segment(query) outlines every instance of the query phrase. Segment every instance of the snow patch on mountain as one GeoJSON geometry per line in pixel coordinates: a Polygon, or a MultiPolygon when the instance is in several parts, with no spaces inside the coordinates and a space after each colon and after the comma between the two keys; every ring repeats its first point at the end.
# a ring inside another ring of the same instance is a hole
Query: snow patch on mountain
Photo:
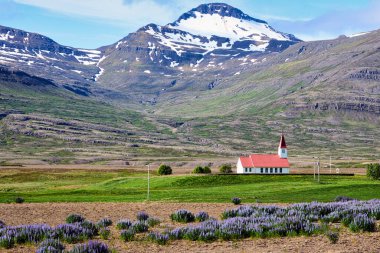
{"type": "Polygon", "coordinates": [[[98,74],[96,74],[94,79],[96,83],[97,80],[98,81],[100,76],[104,73],[104,69],[99,66],[101,62],[105,60],[107,57],[108,56],[102,56],[102,57],[96,64],[96,66],[99,68],[100,72],[99,70],[98,74]]]}
{"type": "Polygon", "coordinates": [[[291,39],[282,34],[277,32],[267,24],[230,17],[225,17],[218,14],[203,14],[199,12],[194,12],[194,17],[190,17],[187,19],[183,19],[178,21],[172,25],[169,25],[170,28],[177,29],[196,35],[208,37],[215,35],[222,37],[229,38],[231,41],[244,40],[248,39],[258,41],[268,41],[268,39],[274,39],[282,41],[287,41],[291,39]]]}
{"type": "Polygon", "coordinates": [[[0,33],[0,40],[7,41],[11,40],[9,39],[14,39],[15,36],[14,35],[10,35],[10,31],[6,32],[8,33],[0,33]]]}
{"type": "Polygon", "coordinates": [[[101,58],[101,51],[96,50],[92,50],[80,49],[79,52],[86,53],[83,55],[74,55],[74,56],[77,60],[79,62],[82,64],[87,65],[96,65],[99,61],[101,58]]]}
{"type": "Polygon", "coordinates": [[[347,36],[347,37],[351,38],[360,36],[365,35],[371,32],[359,32],[361,33],[351,34],[347,36]]]}
{"type": "MultiPolygon", "coordinates": [[[[163,26],[152,24],[145,26],[141,30],[153,36],[159,44],[169,48],[181,57],[185,53],[190,52],[194,54],[206,55],[216,50],[227,50],[232,49],[247,52],[263,52],[267,50],[272,40],[285,43],[291,42],[297,40],[294,36],[276,31],[264,21],[253,18],[230,6],[223,4],[210,4],[208,5],[202,5],[195,9],[182,15],[176,22],[163,26]]],[[[148,48],[151,49],[150,56],[153,62],[152,53],[156,46],[154,42],[148,41],[148,48]]],[[[282,47],[281,43],[278,47],[282,47]]]]}

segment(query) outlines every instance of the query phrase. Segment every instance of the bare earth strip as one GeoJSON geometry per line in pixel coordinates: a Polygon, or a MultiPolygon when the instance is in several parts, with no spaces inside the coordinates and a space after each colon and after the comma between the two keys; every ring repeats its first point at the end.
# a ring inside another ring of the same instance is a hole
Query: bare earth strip
{"type": "MultiPolygon", "coordinates": [[[[165,246],[161,246],[141,240],[125,243],[118,238],[119,232],[112,227],[112,238],[105,242],[111,247],[114,248],[119,252],[228,252],[380,252],[380,232],[372,233],[358,233],[354,234],[347,231],[341,233],[339,241],[336,245],[331,244],[325,236],[300,237],[284,238],[256,239],[248,239],[240,241],[207,243],[183,241],[174,241],[165,246]]],[[[173,211],[184,208],[196,213],[202,210],[206,211],[213,217],[218,218],[223,211],[228,208],[235,208],[232,204],[185,203],[165,203],[153,202],[151,203],[52,203],[14,204],[0,204],[0,219],[9,225],[14,225],[44,223],[54,226],[58,224],[63,223],[67,215],[71,213],[79,213],[85,216],[88,220],[96,221],[104,217],[110,217],[115,223],[120,219],[126,218],[133,219],[138,211],[146,211],[152,216],[160,218],[162,222],[159,228],[153,228],[157,230],[162,230],[167,227],[182,226],[179,224],[174,224],[170,221],[169,216],[173,211]]],[[[18,247],[8,250],[1,249],[0,252],[18,252],[22,253],[31,252],[35,252],[35,246],[16,246],[18,247]]]]}

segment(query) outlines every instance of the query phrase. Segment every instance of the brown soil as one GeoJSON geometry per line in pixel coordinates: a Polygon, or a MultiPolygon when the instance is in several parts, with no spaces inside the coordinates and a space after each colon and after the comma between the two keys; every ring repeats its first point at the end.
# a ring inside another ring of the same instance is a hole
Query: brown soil
{"type": "MultiPolygon", "coordinates": [[[[147,172],[148,167],[141,165],[128,165],[128,166],[119,164],[105,165],[100,165],[84,164],[80,165],[76,164],[71,165],[35,165],[27,164],[29,165],[15,166],[0,166],[0,170],[3,169],[13,169],[29,171],[32,170],[39,170],[48,171],[55,170],[59,171],[72,170],[90,170],[101,171],[105,172],[109,171],[130,170],[147,172]]],[[[182,175],[191,174],[193,170],[197,163],[191,163],[181,166],[172,166],[174,176],[175,175],[182,175]]],[[[331,174],[344,173],[353,173],[357,175],[366,175],[366,168],[344,168],[338,169],[332,167],[331,174]]],[[[314,168],[302,168],[292,167],[290,170],[292,174],[314,174],[314,168]]],[[[321,168],[320,173],[330,174],[330,168],[321,168]]],[[[154,164],[150,166],[151,171],[156,171],[160,163],[154,164]]],[[[212,173],[219,173],[217,166],[212,166],[212,173]]],[[[233,166],[233,172],[235,169],[233,166]]]]}
{"type": "MultiPolygon", "coordinates": [[[[326,237],[322,236],[282,238],[260,239],[248,239],[240,241],[207,243],[183,241],[175,241],[163,246],[141,240],[125,243],[118,238],[118,231],[112,228],[112,238],[106,241],[109,246],[117,250],[117,252],[171,252],[380,252],[380,232],[370,233],[351,233],[347,231],[342,232],[338,244],[331,244],[326,237]]],[[[68,214],[77,213],[84,215],[87,219],[96,221],[104,217],[109,217],[115,222],[122,218],[135,219],[135,216],[138,211],[146,211],[152,216],[157,217],[162,221],[161,225],[155,229],[162,230],[166,227],[171,227],[176,226],[169,220],[169,215],[175,210],[184,208],[193,212],[206,211],[213,217],[219,217],[220,213],[227,208],[234,208],[232,204],[185,203],[163,203],[155,202],[153,203],[65,203],[19,204],[0,204],[0,219],[9,225],[44,223],[54,226],[63,222],[68,214]]],[[[31,252],[35,252],[35,246],[17,246],[19,247],[8,250],[1,249],[0,252],[18,252],[22,253],[31,252]]]]}

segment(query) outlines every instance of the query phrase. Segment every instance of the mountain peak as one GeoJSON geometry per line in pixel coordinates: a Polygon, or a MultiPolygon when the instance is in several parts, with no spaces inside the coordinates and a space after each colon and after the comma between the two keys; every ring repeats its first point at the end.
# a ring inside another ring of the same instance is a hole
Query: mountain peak
{"type": "Polygon", "coordinates": [[[186,20],[192,17],[194,18],[196,17],[196,13],[213,15],[215,14],[219,15],[223,17],[230,17],[243,20],[253,21],[259,23],[267,24],[267,22],[262,20],[251,17],[248,15],[242,12],[241,10],[227,4],[223,3],[211,3],[207,4],[202,4],[195,8],[194,8],[180,16],[178,20],[174,23],[173,24],[181,22],[181,20],[186,20]]]}
{"type": "Polygon", "coordinates": [[[263,44],[268,42],[273,39],[280,41],[291,41],[292,39],[286,34],[278,32],[268,25],[265,21],[253,18],[244,13],[240,10],[224,3],[211,3],[209,4],[203,4],[185,13],[176,21],[167,25],[169,28],[183,31],[198,36],[202,36],[208,38],[215,36],[225,38],[228,40],[230,45],[237,41],[254,41],[259,43],[252,43],[257,46],[261,45],[260,51],[267,47],[263,44]]]}

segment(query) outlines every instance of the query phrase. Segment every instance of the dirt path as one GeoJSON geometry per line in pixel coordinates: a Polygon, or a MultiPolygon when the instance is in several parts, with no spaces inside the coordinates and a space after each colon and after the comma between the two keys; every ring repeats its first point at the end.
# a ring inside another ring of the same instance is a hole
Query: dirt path
{"type": "MultiPolygon", "coordinates": [[[[119,252],[148,252],[152,253],[157,252],[209,252],[380,252],[380,232],[372,233],[361,233],[355,234],[348,232],[341,233],[339,241],[336,245],[331,244],[325,236],[260,239],[250,239],[233,242],[221,242],[207,243],[183,241],[174,241],[165,246],[161,246],[145,241],[136,241],[127,243],[123,243],[118,237],[118,231],[112,228],[112,238],[106,241],[109,246],[116,249],[119,252]]],[[[0,204],[0,219],[9,225],[14,225],[40,223],[46,223],[53,226],[64,222],[67,215],[73,213],[79,213],[85,216],[88,220],[96,221],[104,217],[110,217],[115,223],[120,219],[124,218],[133,219],[138,211],[146,211],[152,216],[160,218],[162,222],[161,228],[172,225],[168,216],[175,210],[185,208],[195,213],[203,210],[208,212],[210,216],[218,218],[222,211],[228,208],[234,208],[232,204],[185,203],[164,203],[154,202],[152,203],[60,203],[8,204],[0,204]]],[[[31,252],[35,252],[35,247],[31,246],[17,246],[19,247],[8,250],[1,249],[0,252],[18,252],[22,253],[31,252]]]]}

